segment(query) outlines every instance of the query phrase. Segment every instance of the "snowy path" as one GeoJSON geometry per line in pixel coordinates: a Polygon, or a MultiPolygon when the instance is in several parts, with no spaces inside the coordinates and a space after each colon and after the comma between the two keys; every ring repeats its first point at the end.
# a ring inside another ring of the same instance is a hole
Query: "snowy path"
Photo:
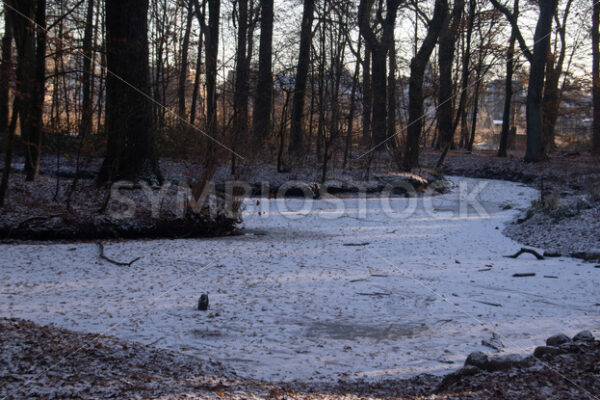
{"type": "Polygon", "coordinates": [[[327,200],[307,201],[304,205],[313,209],[308,215],[298,215],[299,200],[286,201],[291,210],[283,213],[282,201],[249,202],[244,224],[252,234],[235,237],[197,240],[164,240],[107,242],[106,254],[122,261],[142,256],[131,268],[119,267],[98,259],[98,249],[94,243],[0,245],[0,316],[12,316],[81,331],[103,333],[222,361],[245,376],[269,380],[328,379],[343,376],[407,375],[459,367],[470,350],[493,351],[480,343],[494,332],[501,336],[506,352],[525,352],[542,343],[544,338],[561,330],[570,335],[585,327],[597,334],[600,329],[599,269],[567,257],[537,261],[529,254],[516,259],[503,258],[521,246],[501,234],[503,226],[515,216],[515,209],[503,210],[506,204],[524,208],[536,195],[536,191],[515,183],[453,178],[468,183],[468,192],[478,185],[486,185],[478,197],[487,213],[480,215],[471,207],[460,215],[459,189],[443,196],[417,199],[417,211],[405,210],[409,199],[344,199],[343,215],[327,200]],[[211,310],[203,313],[194,308],[201,292],[210,292],[211,310]],[[536,272],[534,277],[514,278],[513,273],[536,272]],[[366,216],[358,213],[361,204],[368,204],[366,216]],[[257,210],[271,209],[258,215],[257,210]]]}

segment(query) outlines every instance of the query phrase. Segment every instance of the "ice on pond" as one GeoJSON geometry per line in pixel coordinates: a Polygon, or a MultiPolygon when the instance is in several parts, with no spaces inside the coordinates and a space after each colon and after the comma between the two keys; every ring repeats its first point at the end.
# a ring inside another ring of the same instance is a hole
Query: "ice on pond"
{"type": "Polygon", "coordinates": [[[475,350],[494,351],[480,343],[497,333],[507,353],[529,352],[551,334],[597,328],[600,318],[596,299],[598,270],[571,258],[555,258],[538,261],[528,254],[516,259],[504,258],[522,246],[502,235],[502,227],[537,196],[536,191],[516,183],[455,178],[456,187],[450,194],[412,199],[380,197],[308,200],[292,199],[247,201],[244,222],[247,234],[232,237],[205,239],[107,241],[105,251],[114,259],[142,258],[130,267],[120,267],[100,260],[95,243],[0,244],[0,316],[18,317],[80,331],[102,333],[217,360],[236,369],[240,375],[265,380],[328,379],[340,376],[408,375],[423,372],[438,372],[461,365],[467,354],[475,350]],[[201,293],[210,294],[210,310],[198,312],[196,303],[201,293]],[[514,278],[514,273],[537,272],[534,278],[514,278]]]}

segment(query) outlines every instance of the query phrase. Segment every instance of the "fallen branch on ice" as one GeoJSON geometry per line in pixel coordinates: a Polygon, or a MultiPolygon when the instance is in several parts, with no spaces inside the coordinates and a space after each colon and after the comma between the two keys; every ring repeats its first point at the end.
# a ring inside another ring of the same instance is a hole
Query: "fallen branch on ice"
{"type": "Polygon", "coordinates": [[[518,252],[512,255],[508,255],[504,257],[511,258],[517,258],[524,253],[528,253],[533,255],[539,260],[544,260],[544,256],[543,256],[536,251],[532,249],[525,248],[521,248],[518,252]]]}
{"type": "Polygon", "coordinates": [[[139,257],[135,258],[129,262],[120,262],[112,259],[106,256],[104,252],[104,247],[103,243],[99,242],[97,242],[100,252],[100,258],[118,266],[130,266],[135,262],[141,258],[139,257]]]}
{"type": "Polygon", "coordinates": [[[497,303],[487,302],[488,301],[475,300],[476,302],[487,305],[497,307],[502,307],[502,305],[497,303]]]}
{"type": "Polygon", "coordinates": [[[389,296],[393,293],[387,292],[374,292],[370,293],[358,292],[357,295],[368,296],[389,296]]]}

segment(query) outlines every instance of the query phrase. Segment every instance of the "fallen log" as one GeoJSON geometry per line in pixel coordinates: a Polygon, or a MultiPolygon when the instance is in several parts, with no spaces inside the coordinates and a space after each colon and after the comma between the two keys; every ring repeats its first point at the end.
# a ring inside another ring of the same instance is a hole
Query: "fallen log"
{"type": "Polygon", "coordinates": [[[537,275],[534,273],[516,273],[511,276],[515,277],[531,277],[537,275]]]}

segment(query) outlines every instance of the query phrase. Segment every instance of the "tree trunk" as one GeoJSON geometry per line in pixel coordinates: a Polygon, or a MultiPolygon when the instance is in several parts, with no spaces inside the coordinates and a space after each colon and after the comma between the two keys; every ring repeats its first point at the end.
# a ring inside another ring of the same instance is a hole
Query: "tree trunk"
{"type": "MultiPolygon", "coordinates": [[[[499,157],[507,157],[508,143],[508,139],[510,128],[513,88],[513,81],[512,81],[514,69],[515,46],[516,36],[515,29],[512,28],[507,51],[506,68],[504,105],[503,112],[502,129],[500,137],[499,149],[497,155],[499,157]]],[[[519,0],[514,0],[513,11],[513,15],[518,19],[519,4],[519,0]]]]}
{"type": "Polygon", "coordinates": [[[272,43],[273,31],[274,7],[273,0],[266,0],[261,2],[261,20],[260,33],[259,64],[258,79],[254,104],[253,115],[253,136],[256,148],[258,149],[270,135],[271,125],[271,110],[273,86],[272,65],[272,43]]]}
{"type": "Polygon", "coordinates": [[[83,57],[82,91],[82,107],[79,134],[82,138],[86,138],[91,131],[93,109],[92,108],[92,98],[91,94],[92,76],[93,72],[92,67],[92,44],[93,26],[94,0],[88,0],[88,6],[86,16],[86,25],[84,30],[83,47],[82,51],[83,57]]]}
{"type": "Polygon", "coordinates": [[[217,63],[218,55],[219,33],[220,7],[220,0],[208,0],[209,15],[208,28],[206,34],[205,64],[206,72],[206,97],[207,116],[208,134],[214,136],[216,131],[217,117],[216,81],[217,73],[217,63]]]}
{"type": "Polygon", "coordinates": [[[600,155],[600,26],[600,2],[593,0],[592,27],[592,53],[593,61],[592,65],[593,73],[593,87],[592,91],[593,99],[593,117],[592,140],[592,153],[596,155],[600,155]]]}
{"type": "Polygon", "coordinates": [[[555,128],[559,110],[562,94],[559,88],[559,81],[563,73],[563,67],[566,54],[566,26],[571,5],[574,0],[568,0],[564,8],[562,23],[559,23],[557,18],[557,29],[560,42],[559,56],[550,54],[547,58],[546,69],[546,78],[543,97],[543,140],[546,151],[552,151],[556,149],[555,136],[555,128]]]}
{"type": "MultiPolygon", "coordinates": [[[[249,61],[247,55],[248,12],[248,0],[237,0],[238,14],[238,24],[235,77],[234,102],[234,120],[232,144],[232,150],[237,151],[238,144],[243,147],[247,140],[248,102],[248,91],[249,61]]],[[[231,174],[235,175],[235,169],[236,155],[232,153],[231,164],[231,174]]]]}
{"type": "Polygon", "coordinates": [[[0,206],[1,208],[4,204],[8,187],[12,157],[13,145],[14,139],[17,120],[19,113],[19,104],[20,102],[18,98],[15,98],[13,105],[13,109],[9,126],[8,125],[7,140],[4,161],[4,168],[1,179],[0,184],[0,206]]]}
{"type": "Polygon", "coordinates": [[[370,23],[373,3],[374,5],[374,0],[360,0],[358,13],[360,32],[365,41],[366,47],[371,50],[372,64],[371,79],[374,93],[377,95],[373,97],[372,127],[373,129],[373,139],[374,149],[381,150],[385,148],[383,145],[387,140],[387,75],[386,68],[388,52],[394,41],[394,36],[395,22],[400,0],[386,0],[386,14],[384,19],[382,16],[382,2],[379,2],[377,13],[378,17],[377,20],[382,32],[379,39],[370,23]]]}
{"type": "Polygon", "coordinates": [[[186,85],[188,69],[188,60],[190,36],[193,17],[193,7],[190,3],[188,6],[186,21],[186,25],[183,40],[181,54],[181,64],[179,73],[178,88],[178,112],[181,117],[185,116],[186,104],[186,85]]]}
{"type": "Polygon", "coordinates": [[[10,5],[16,9],[19,15],[12,19],[13,30],[17,52],[16,79],[16,94],[20,99],[19,110],[21,137],[25,145],[25,162],[26,180],[35,172],[36,166],[32,163],[37,157],[36,139],[35,118],[35,92],[36,66],[34,25],[32,22],[36,17],[34,0],[11,0],[10,5]]]}
{"type": "Polygon", "coordinates": [[[26,147],[25,166],[26,180],[33,181],[38,174],[40,161],[43,133],[43,113],[45,94],[45,68],[46,46],[46,0],[37,0],[36,9],[36,38],[35,61],[35,74],[33,91],[32,96],[33,99],[31,112],[33,120],[31,134],[26,147]]]}
{"type": "Polygon", "coordinates": [[[460,146],[463,148],[466,142],[462,133],[466,130],[464,128],[466,125],[466,107],[469,88],[469,84],[471,51],[471,41],[474,24],[476,8],[476,0],[469,0],[469,11],[467,28],[462,62],[461,81],[461,87],[459,105],[455,120],[453,126],[453,136],[460,122],[462,124],[460,146]]]}
{"type": "MultiPolygon", "coordinates": [[[[386,66],[388,49],[378,45],[373,46],[371,43],[372,55],[372,68],[371,75],[373,92],[376,94],[373,98],[372,124],[373,134],[373,145],[377,146],[385,141],[387,137],[386,125],[387,113],[387,70],[386,66]]],[[[379,146],[377,150],[383,150],[385,146],[379,146]]]]}
{"type": "Polygon", "coordinates": [[[371,51],[365,43],[364,56],[362,63],[363,70],[362,87],[362,140],[364,144],[371,143],[371,121],[372,99],[372,93],[370,68],[371,60],[371,51]]]}
{"type": "Polygon", "coordinates": [[[356,59],[355,68],[353,76],[351,92],[350,99],[350,105],[347,120],[347,132],[344,150],[342,168],[346,169],[349,155],[352,145],[352,139],[354,118],[356,99],[356,91],[357,89],[359,76],[361,63],[360,54],[362,43],[361,37],[359,37],[358,42],[358,48],[356,54],[356,59]]]}
{"type": "Polygon", "coordinates": [[[108,72],[106,87],[106,128],[108,139],[106,155],[99,176],[99,182],[109,182],[121,180],[137,181],[142,180],[158,185],[162,181],[154,146],[152,106],[149,93],[148,39],[147,34],[147,22],[148,0],[105,0],[107,68],[108,72]]]}
{"type": "MultiPolygon", "coordinates": [[[[396,80],[397,66],[395,45],[391,44],[389,52],[389,69],[387,87],[387,108],[388,112],[387,119],[387,138],[392,138],[396,133],[396,80]]],[[[392,140],[392,145],[395,145],[396,141],[392,140]]]]}
{"type": "Polygon", "coordinates": [[[14,12],[7,7],[5,7],[4,14],[4,34],[2,40],[2,48],[0,70],[0,134],[8,133],[9,115],[9,92],[12,57],[12,47],[13,33],[11,23],[11,18],[14,12]]]}
{"type": "Polygon", "coordinates": [[[525,162],[536,162],[544,160],[546,157],[543,140],[542,131],[542,96],[544,81],[546,60],[549,47],[552,24],[552,20],[557,6],[557,0],[549,0],[540,2],[540,13],[534,36],[534,44],[531,62],[527,99],[527,148],[525,158],[525,162]]]}
{"type": "Polygon", "coordinates": [[[506,69],[505,88],[505,92],[503,113],[502,128],[500,138],[499,149],[497,155],[499,157],[507,157],[508,141],[508,137],[510,129],[512,99],[513,91],[513,80],[512,80],[514,69],[514,62],[513,58],[515,53],[514,51],[515,39],[514,34],[512,34],[509,41],[509,47],[507,51],[506,69]]]}
{"type": "Polygon", "coordinates": [[[290,154],[300,155],[303,151],[303,123],[305,94],[307,77],[310,60],[310,50],[312,39],[312,25],[314,17],[314,0],[304,0],[302,23],[300,42],[300,49],[296,75],[292,110],[289,151],[290,154]]]}
{"type": "Polygon", "coordinates": [[[440,34],[438,54],[439,78],[438,105],[437,113],[438,123],[438,147],[444,148],[447,146],[452,146],[454,133],[453,124],[454,105],[453,101],[453,89],[452,70],[454,58],[456,37],[464,6],[464,0],[455,0],[452,13],[446,16],[442,30],[440,34]]]}
{"type": "Polygon", "coordinates": [[[405,170],[409,171],[413,168],[417,167],[419,162],[419,155],[420,137],[422,128],[423,110],[423,85],[425,70],[442,28],[444,17],[447,14],[448,4],[447,0],[436,0],[435,4],[434,13],[429,25],[427,33],[416,56],[411,60],[410,67],[411,72],[409,82],[409,115],[405,153],[403,162],[405,170]]]}
{"type": "Polygon", "coordinates": [[[193,125],[195,121],[197,105],[199,97],[202,62],[202,58],[204,42],[203,41],[206,30],[205,21],[205,2],[204,2],[201,10],[198,0],[193,0],[193,3],[196,17],[200,26],[200,31],[198,41],[196,67],[192,97],[190,109],[190,123],[193,125]]]}
{"type": "Polygon", "coordinates": [[[560,102],[560,95],[558,85],[562,69],[559,65],[554,63],[551,59],[553,57],[549,57],[546,66],[546,77],[543,91],[542,108],[543,125],[542,130],[542,138],[545,151],[548,152],[552,151],[556,148],[554,132],[559,110],[560,102]]]}
{"type": "Polygon", "coordinates": [[[478,116],[479,100],[479,96],[480,86],[479,82],[480,74],[477,74],[478,80],[475,86],[475,92],[473,102],[473,109],[471,127],[471,132],[469,140],[467,146],[467,151],[472,152],[475,138],[476,134],[477,120],[478,116]]]}

